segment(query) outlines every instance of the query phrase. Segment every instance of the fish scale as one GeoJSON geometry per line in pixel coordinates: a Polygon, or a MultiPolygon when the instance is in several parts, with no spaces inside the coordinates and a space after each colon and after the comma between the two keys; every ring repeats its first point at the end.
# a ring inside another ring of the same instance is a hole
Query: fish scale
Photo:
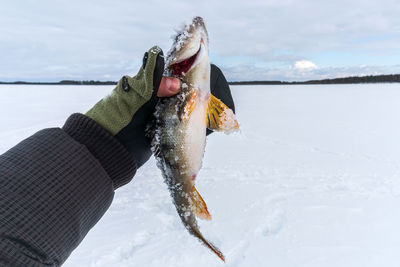
{"type": "Polygon", "coordinates": [[[164,180],[167,185],[179,216],[183,224],[190,234],[198,238],[203,244],[209,248],[221,259],[225,262],[225,258],[220,250],[204,238],[199,229],[196,217],[208,220],[212,219],[205,202],[194,186],[194,182],[201,167],[206,143],[206,127],[216,131],[232,131],[238,129],[238,124],[232,112],[228,112],[229,108],[210,94],[210,64],[208,54],[208,35],[202,18],[196,16],[190,24],[184,26],[183,30],[178,32],[173,45],[167,56],[165,75],[180,78],[182,85],[180,92],[175,96],[159,99],[156,108],[152,128],[152,150],[157,161],[157,166],[161,169],[164,180]]]}

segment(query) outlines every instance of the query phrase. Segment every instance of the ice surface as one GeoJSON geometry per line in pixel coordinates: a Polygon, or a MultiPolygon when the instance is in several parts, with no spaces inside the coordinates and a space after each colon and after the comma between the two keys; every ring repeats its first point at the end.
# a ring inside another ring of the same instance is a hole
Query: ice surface
{"type": "MultiPolygon", "coordinates": [[[[241,132],[228,135],[215,133],[208,137],[203,167],[198,176],[196,186],[208,205],[213,221],[199,222],[202,230],[226,255],[227,263],[223,264],[218,258],[188,233],[181,223],[159,170],[152,159],[139,170],[131,183],[117,190],[112,206],[65,263],[65,267],[86,266],[175,266],[257,266],[290,267],[294,266],[327,267],[347,266],[356,267],[374,266],[397,267],[400,261],[400,211],[400,125],[398,121],[400,113],[400,84],[377,84],[372,85],[276,86],[232,86],[241,132]]],[[[112,86],[17,86],[1,85],[0,90],[0,151],[3,152],[24,138],[45,127],[61,126],[70,113],[84,112],[111,90],[112,86]]]]}

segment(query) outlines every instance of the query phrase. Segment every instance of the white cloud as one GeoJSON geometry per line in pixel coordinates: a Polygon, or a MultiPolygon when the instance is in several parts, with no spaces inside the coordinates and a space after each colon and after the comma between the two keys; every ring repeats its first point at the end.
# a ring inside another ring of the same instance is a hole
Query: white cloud
{"type": "Polygon", "coordinates": [[[264,68],[256,67],[252,65],[238,65],[238,66],[222,68],[222,70],[225,74],[228,80],[237,81],[263,80],[274,81],[303,81],[321,79],[338,78],[342,77],[357,76],[376,75],[385,74],[400,73],[400,65],[384,66],[362,66],[340,67],[321,67],[312,69],[306,72],[298,70],[292,67],[264,68]]]}
{"type": "MultiPolygon", "coordinates": [[[[191,0],[177,0],[163,1],[159,0],[137,1],[119,0],[113,1],[99,0],[95,2],[74,0],[66,1],[43,0],[39,2],[31,0],[12,1],[6,0],[2,2],[2,15],[0,19],[0,80],[24,79],[29,80],[56,80],[64,78],[89,79],[101,79],[106,74],[110,75],[110,79],[118,79],[121,75],[135,73],[144,52],[154,44],[160,45],[165,51],[170,48],[172,31],[182,22],[195,15],[203,16],[207,24],[210,37],[210,48],[213,54],[217,55],[215,63],[226,69],[231,69],[247,63],[240,58],[248,58],[253,64],[253,68],[263,65],[277,67],[265,69],[260,79],[273,69],[278,72],[292,66],[291,72],[297,71],[296,62],[307,57],[318,63],[318,68],[312,67],[302,68],[311,74],[324,67],[314,54],[324,54],[330,51],[351,53],[356,52],[364,56],[363,64],[370,66],[389,64],[383,60],[383,56],[400,59],[398,48],[400,41],[400,2],[396,0],[356,0],[352,1],[338,0],[333,2],[312,0],[297,1],[293,0],[275,0],[271,1],[255,0],[244,1],[212,0],[197,1],[191,0]],[[383,55],[375,62],[370,61],[369,55],[383,55]]],[[[340,65],[349,67],[355,64],[344,58],[340,65]]],[[[279,78],[288,78],[287,73],[283,72],[279,78]]],[[[242,73],[241,78],[247,77],[247,73],[242,73]]],[[[328,62],[325,66],[336,66],[328,62]]]]}
{"type": "Polygon", "coordinates": [[[317,67],[313,62],[306,60],[295,61],[294,67],[296,70],[303,71],[310,71],[316,69],[317,69],[317,67]]]}

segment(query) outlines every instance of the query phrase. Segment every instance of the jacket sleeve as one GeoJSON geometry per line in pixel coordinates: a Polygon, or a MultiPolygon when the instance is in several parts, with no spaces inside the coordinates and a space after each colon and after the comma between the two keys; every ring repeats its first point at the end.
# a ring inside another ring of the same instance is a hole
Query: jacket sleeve
{"type": "Polygon", "coordinates": [[[116,188],[130,181],[136,172],[136,164],[132,156],[116,139],[93,120],[81,114],[72,114],[62,129],[58,128],[45,129],[24,140],[8,151],[0,156],[0,266],[60,266],[77,246],[110,206],[116,188]]]}
{"type": "MultiPolygon", "coordinates": [[[[216,65],[212,64],[211,65],[210,87],[210,89],[212,94],[219,99],[226,105],[235,112],[235,108],[234,103],[229,85],[225,77],[222,72],[216,65]]],[[[211,134],[213,131],[209,129],[207,129],[207,135],[211,134]]]]}

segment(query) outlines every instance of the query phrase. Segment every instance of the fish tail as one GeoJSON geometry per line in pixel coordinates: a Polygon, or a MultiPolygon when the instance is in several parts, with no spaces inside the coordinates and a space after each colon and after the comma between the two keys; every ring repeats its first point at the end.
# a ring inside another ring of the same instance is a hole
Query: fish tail
{"type": "Polygon", "coordinates": [[[194,235],[200,240],[211,250],[224,262],[225,262],[225,257],[221,251],[214,245],[205,239],[200,232],[196,229],[191,229],[194,235]]]}

